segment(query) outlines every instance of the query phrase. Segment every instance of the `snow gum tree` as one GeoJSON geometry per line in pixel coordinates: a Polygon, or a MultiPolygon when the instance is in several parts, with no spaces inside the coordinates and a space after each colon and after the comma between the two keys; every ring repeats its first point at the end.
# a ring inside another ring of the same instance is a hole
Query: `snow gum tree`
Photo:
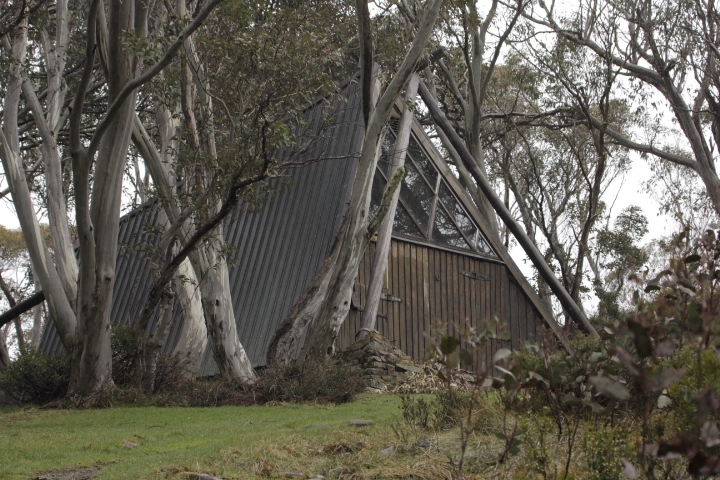
{"type": "Polygon", "coordinates": [[[353,282],[369,236],[373,234],[368,227],[370,223],[379,224],[369,219],[370,196],[379,147],[386,123],[394,104],[415,69],[434,28],[442,2],[438,0],[429,0],[419,18],[411,44],[400,65],[385,89],[380,93],[373,61],[373,41],[370,18],[367,2],[360,0],[356,4],[360,52],[362,105],[365,133],[349,205],[334,246],[320,271],[280,326],[271,343],[269,351],[269,361],[290,362],[299,354],[299,362],[311,359],[324,359],[333,352],[333,345],[339,330],[349,311],[353,282]],[[299,353],[300,339],[308,328],[303,350],[299,353]]]}
{"type": "Polygon", "coordinates": [[[0,136],[0,157],[36,276],[44,294],[64,346],[73,356],[70,393],[83,399],[112,383],[109,320],[114,280],[123,174],[134,120],[137,90],[156,76],[170,63],[187,38],[202,24],[220,0],[213,0],[200,9],[192,21],[186,22],[162,52],[154,58],[146,60],[141,44],[148,34],[148,22],[151,12],[145,2],[110,0],[106,5],[97,0],[68,9],[68,3],[61,0],[54,5],[54,12],[40,9],[33,14],[23,9],[2,37],[2,55],[8,68],[3,74],[3,112],[0,136]],[[30,129],[39,136],[40,158],[44,166],[47,209],[51,222],[52,254],[41,232],[25,170],[25,157],[20,142],[27,142],[30,129]],[[70,189],[63,177],[63,160],[71,164],[73,203],[80,262],[75,261],[68,211],[67,193],[70,189]],[[74,44],[82,53],[72,57],[71,77],[67,72],[70,50],[70,25],[81,42],[74,44]],[[98,51],[103,31],[107,32],[105,72],[100,67],[98,51]],[[100,113],[90,107],[98,97],[98,90],[103,90],[100,113]],[[43,76],[37,76],[35,64],[42,65],[43,76]],[[31,122],[22,121],[32,114],[31,122]]]}

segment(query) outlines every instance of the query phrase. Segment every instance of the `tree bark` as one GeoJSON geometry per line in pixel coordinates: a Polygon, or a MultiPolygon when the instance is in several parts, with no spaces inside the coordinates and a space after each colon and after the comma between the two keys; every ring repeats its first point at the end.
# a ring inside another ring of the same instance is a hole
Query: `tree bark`
{"type": "Polygon", "coordinates": [[[27,39],[27,21],[25,18],[14,31],[8,43],[14,59],[10,67],[3,112],[3,124],[0,130],[0,155],[15,207],[31,260],[47,300],[50,311],[54,319],[63,345],[70,352],[73,347],[76,325],[76,317],[73,307],[73,303],[68,296],[51,256],[44,241],[34,209],[20,154],[18,123],[18,104],[23,81],[21,70],[26,53],[27,39]]]}
{"type": "MultiPolygon", "coordinates": [[[[326,295],[319,304],[319,310],[309,327],[308,334],[298,360],[302,362],[313,359],[325,360],[333,351],[333,345],[338,332],[348,313],[354,280],[357,274],[357,269],[367,243],[368,225],[368,217],[371,190],[380,142],[387,120],[395,102],[414,70],[424,48],[432,33],[442,0],[428,0],[411,47],[389,85],[369,114],[365,129],[365,135],[361,151],[349,206],[338,235],[338,257],[332,268],[326,273],[330,278],[326,295]]],[[[371,32],[362,30],[363,24],[363,1],[359,0],[357,10],[361,36],[370,36],[371,32]]],[[[362,82],[372,81],[369,77],[362,82]]],[[[367,70],[361,67],[361,72],[367,70]]]]}
{"type": "MultiPolygon", "coordinates": [[[[215,249],[210,247],[205,249],[204,255],[212,254],[208,259],[217,274],[207,276],[201,281],[200,286],[207,328],[213,355],[221,375],[226,378],[237,378],[252,382],[255,378],[255,374],[250,361],[237,337],[236,322],[233,312],[232,299],[229,294],[229,279],[226,261],[215,249]]],[[[222,226],[219,226],[215,234],[222,238],[222,226]]]]}
{"type": "Polygon", "coordinates": [[[302,338],[307,328],[317,315],[327,294],[328,288],[331,278],[330,273],[336,263],[340,249],[340,243],[337,237],[331,251],[311,283],[305,290],[300,298],[292,308],[290,312],[277,329],[269,345],[267,355],[267,364],[277,363],[287,365],[297,358],[300,352],[302,338]]]}
{"type": "Polygon", "coordinates": [[[539,273],[548,284],[563,306],[569,313],[571,317],[581,328],[594,336],[599,336],[594,328],[549,267],[535,245],[523,230],[521,226],[515,222],[511,214],[505,207],[501,199],[497,197],[490,184],[479,169],[462,141],[442,113],[427,88],[421,83],[420,93],[437,127],[443,130],[450,140],[473,176],[479,188],[481,188],[495,210],[506,224],[535,266],[539,273]]]}
{"type": "Polygon", "coordinates": [[[6,340],[6,329],[2,329],[0,332],[0,373],[6,370],[10,363],[10,359],[7,347],[6,340]]]}
{"type": "Polygon", "coordinates": [[[184,325],[173,354],[179,358],[183,366],[190,374],[195,375],[199,374],[203,353],[207,345],[207,329],[204,319],[200,293],[197,288],[198,282],[190,261],[187,259],[182,262],[173,281],[173,287],[180,304],[184,319],[184,325]]]}
{"type": "MultiPolygon", "coordinates": [[[[112,383],[112,371],[110,341],[110,311],[115,274],[123,175],[132,129],[136,94],[132,90],[124,99],[119,95],[135,77],[136,61],[124,47],[124,42],[120,39],[125,31],[135,31],[135,1],[110,0],[108,12],[109,37],[108,48],[108,104],[116,104],[114,116],[104,118],[101,124],[106,121],[105,133],[98,128],[95,135],[100,135],[97,158],[93,178],[91,201],[87,202],[89,195],[85,186],[81,187],[82,201],[77,202],[77,219],[80,248],[81,280],[78,297],[78,342],[75,349],[69,391],[71,395],[83,398],[102,390],[112,383]]],[[[74,178],[77,193],[79,182],[88,182],[89,165],[93,148],[89,148],[81,159],[82,165],[74,165],[74,178]]]]}
{"type": "MultiPolygon", "coordinates": [[[[371,276],[362,317],[361,328],[357,335],[358,340],[364,338],[368,332],[375,330],[377,325],[377,312],[388,263],[388,257],[391,243],[392,231],[398,199],[401,188],[397,188],[393,194],[391,202],[378,233],[375,254],[371,270],[371,276]]],[[[405,96],[404,107],[399,124],[398,133],[394,149],[389,177],[393,177],[398,167],[404,167],[414,114],[409,107],[409,102],[413,102],[416,96],[419,82],[419,73],[413,73],[408,82],[405,96]]]]}

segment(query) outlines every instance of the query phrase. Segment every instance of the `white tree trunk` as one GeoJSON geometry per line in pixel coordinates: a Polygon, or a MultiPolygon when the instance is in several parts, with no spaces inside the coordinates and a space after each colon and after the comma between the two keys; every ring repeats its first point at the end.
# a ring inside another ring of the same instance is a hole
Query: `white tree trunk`
{"type": "MultiPolygon", "coordinates": [[[[208,244],[201,246],[188,256],[196,279],[200,279],[199,288],[205,325],[203,327],[197,320],[197,297],[193,295],[185,295],[192,293],[189,284],[182,286],[186,294],[181,292],[180,301],[189,306],[191,310],[185,310],[186,325],[176,353],[192,360],[190,365],[195,365],[198,370],[202,354],[209,338],[215,360],[222,374],[250,380],[255,378],[251,363],[237,337],[226,261],[217,255],[217,245],[208,244]]],[[[160,155],[156,152],[138,119],[136,119],[136,145],[144,143],[146,163],[150,171],[167,215],[172,223],[177,222],[180,217],[179,205],[172,184],[172,176],[163,164],[160,155]]],[[[165,107],[157,111],[158,125],[162,125],[161,131],[161,144],[166,156],[172,158],[172,139],[175,135],[170,113],[165,107]]],[[[191,234],[184,225],[179,235],[181,243],[185,243],[191,234]]],[[[222,226],[220,228],[216,238],[222,238],[222,226]]]]}
{"type": "MultiPolygon", "coordinates": [[[[349,206],[337,238],[337,259],[329,270],[320,274],[329,276],[327,292],[321,297],[317,293],[320,306],[309,327],[308,334],[298,360],[303,362],[310,359],[324,359],[333,352],[333,345],[338,332],[348,313],[354,280],[367,243],[368,223],[371,189],[377,162],[377,155],[384,127],[395,102],[413,71],[432,32],[442,1],[438,0],[428,0],[411,47],[394,77],[374,107],[370,99],[363,97],[363,110],[366,121],[365,134],[349,206]]],[[[360,0],[357,4],[363,49],[360,56],[363,62],[367,62],[366,55],[371,33],[366,29],[369,25],[369,14],[365,9],[366,5],[360,0]]],[[[363,74],[363,91],[366,96],[371,90],[367,82],[371,81],[366,75],[370,71],[367,64],[363,63],[361,70],[363,74]]],[[[293,343],[285,341],[273,341],[276,345],[293,343]]],[[[320,285],[324,282],[316,279],[312,285],[320,285]]],[[[289,328],[288,333],[297,330],[289,328]]],[[[316,304],[311,301],[307,304],[316,304]]]]}
{"type": "Polygon", "coordinates": [[[179,300],[184,317],[184,326],[173,352],[183,363],[190,374],[198,374],[201,365],[202,355],[207,345],[207,330],[204,319],[201,297],[195,272],[189,260],[186,259],[180,266],[173,281],[176,294],[179,300]],[[186,281],[181,280],[184,277],[186,281]]]}
{"type": "MultiPolygon", "coordinates": [[[[93,186],[89,212],[86,192],[78,192],[80,197],[76,203],[80,241],[81,280],[78,297],[78,319],[77,338],[69,392],[73,395],[83,397],[96,393],[112,383],[112,372],[110,340],[110,311],[115,274],[123,175],[133,124],[136,95],[134,91],[123,100],[115,115],[110,118],[107,131],[100,140],[93,178],[93,186]]],[[[133,31],[135,20],[135,1],[110,0],[108,22],[109,27],[108,58],[108,103],[112,104],[126,84],[135,77],[135,62],[124,46],[121,37],[125,31],[133,31]]],[[[75,177],[87,173],[74,168],[75,177]]],[[[75,178],[76,188],[82,178],[75,178]]]]}
{"type": "MultiPolygon", "coordinates": [[[[360,340],[369,332],[376,329],[377,323],[377,313],[387,268],[392,235],[392,231],[397,204],[401,188],[396,189],[384,219],[378,233],[375,254],[373,261],[366,299],[362,317],[361,328],[357,335],[360,340]]],[[[393,178],[398,167],[404,166],[410,137],[413,118],[413,114],[408,105],[416,98],[419,81],[418,73],[413,73],[408,82],[405,96],[404,109],[400,121],[388,178],[393,178]]]]}
{"type": "MultiPolygon", "coordinates": [[[[207,258],[209,268],[206,272],[206,276],[201,280],[200,287],[207,329],[214,358],[222,376],[228,378],[237,378],[249,381],[254,380],[255,376],[251,363],[237,337],[236,324],[230,292],[229,278],[226,261],[222,256],[218,255],[217,248],[213,243],[203,249],[201,254],[207,258]]],[[[222,225],[215,233],[218,237],[222,239],[222,225]]]]}
{"type": "Polygon", "coordinates": [[[23,82],[22,67],[26,53],[27,39],[27,20],[23,20],[13,32],[10,39],[4,46],[11,50],[14,60],[10,65],[3,112],[3,124],[0,133],[0,155],[15,207],[31,260],[37,274],[37,278],[41,285],[61,339],[66,349],[72,349],[76,325],[76,317],[73,308],[74,299],[69,298],[42,235],[23,168],[19,144],[18,119],[18,105],[23,82]]]}

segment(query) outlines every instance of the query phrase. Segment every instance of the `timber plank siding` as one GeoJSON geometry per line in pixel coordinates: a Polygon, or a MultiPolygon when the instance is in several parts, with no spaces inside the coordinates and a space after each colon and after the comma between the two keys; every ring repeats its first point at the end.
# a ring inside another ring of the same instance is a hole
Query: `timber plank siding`
{"type": "MultiPolygon", "coordinates": [[[[433,329],[447,323],[450,333],[458,334],[467,326],[480,329],[483,323],[496,317],[502,325],[502,330],[511,332],[513,340],[505,342],[491,341],[484,352],[478,352],[477,360],[488,364],[496,351],[501,347],[519,349],[526,341],[535,341],[538,325],[543,325],[543,318],[514,280],[508,268],[503,264],[477,256],[437,248],[397,238],[392,239],[387,276],[389,289],[383,291],[402,301],[382,299],[380,305],[377,326],[379,332],[416,361],[421,362],[427,356],[429,343],[426,334],[434,334],[433,329]],[[460,272],[479,274],[473,278],[460,272]]],[[[362,311],[355,307],[350,313],[338,336],[336,348],[341,350],[353,343],[360,327],[362,311]]],[[[375,242],[370,242],[360,266],[354,289],[361,292],[359,309],[364,307],[366,288],[375,251],[375,242]]]]}

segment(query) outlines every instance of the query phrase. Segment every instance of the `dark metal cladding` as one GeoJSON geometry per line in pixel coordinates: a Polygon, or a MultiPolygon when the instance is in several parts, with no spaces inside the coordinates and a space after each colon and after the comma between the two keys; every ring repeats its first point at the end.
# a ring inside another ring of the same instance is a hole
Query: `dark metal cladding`
{"type": "MultiPolygon", "coordinates": [[[[292,160],[296,164],[285,171],[290,181],[282,180],[274,181],[279,193],[270,196],[257,212],[247,212],[240,208],[225,222],[225,241],[234,247],[229,263],[230,284],[239,338],[254,366],[265,365],[267,347],[274,332],[318,270],[329,252],[346,210],[364,133],[357,84],[351,81],[342,89],[340,98],[316,102],[307,109],[306,120],[316,134],[303,153],[292,160]]],[[[118,256],[111,320],[115,324],[131,324],[138,316],[147,298],[152,278],[150,263],[137,247],[157,242],[148,226],[163,224],[164,216],[161,207],[154,203],[138,208],[121,219],[119,237],[120,250],[118,256]]],[[[47,354],[56,354],[63,350],[53,323],[49,321],[39,348],[47,354]]],[[[177,300],[174,307],[174,321],[164,351],[172,352],[182,331],[183,317],[177,300]]],[[[218,371],[208,347],[203,359],[200,375],[210,375],[218,371]]],[[[154,317],[148,329],[154,330],[154,317]]]]}
{"type": "MultiPolygon", "coordinates": [[[[236,247],[230,261],[229,272],[238,336],[254,366],[265,365],[267,348],[275,331],[321,266],[331,247],[346,210],[364,133],[358,95],[354,94],[357,87],[353,82],[346,93],[348,100],[337,106],[333,125],[300,157],[299,162],[312,162],[300,167],[288,169],[293,185],[278,194],[270,197],[257,213],[245,213],[227,224],[225,235],[226,241],[236,247]]],[[[203,360],[200,375],[211,375],[218,372],[208,348],[203,360]]],[[[308,121],[320,129],[325,112],[316,107],[308,111],[308,121]]]]}
{"type": "MultiPolygon", "coordinates": [[[[126,325],[135,321],[147,298],[151,279],[151,266],[148,256],[150,252],[144,249],[154,246],[159,239],[150,227],[157,225],[163,214],[160,208],[154,203],[146,203],[123,217],[120,222],[119,237],[119,249],[116,268],[116,278],[114,283],[111,319],[114,324],[126,325]]],[[[43,333],[39,347],[40,351],[46,354],[58,354],[63,350],[53,322],[49,321],[43,333]]],[[[149,328],[154,328],[154,318],[149,328]]]]}
{"type": "MultiPolygon", "coordinates": [[[[318,100],[306,109],[306,124],[311,127],[306,148],[284,172],[285,178],[274,179],[272,184],[277,190],[255,212],[239,206],[225,222],[224,239],[233,249],[228,262],[230,285],[238,337],[254,366],[265,365],[268,345],[277,328],[320,268],[331,248],[347,208],[363,139],[364,130],[357,83],[349,82],[335,98],[318,100]]],[[[495,236],[416,122],[413,128],[439,173],[489,241],[497,257],[424,240],[401,237],[393,239],[383,301],[379,310],[378,330],[416,360],[421,360],[427,347],[425,334],[438,322],[470,322],[477,327],[481,321],[497,318],[507,323],[513,335],[513,342],[493,342],[484,353],[488,362],[496,349],[505,346],[519,347],[521,341],[536,339],[539,324],[555,327],[554,320],[516,266],[499,239],[495,236]]],[[[151,264],[140,248],[154,245],[158,235],[151,226],[164,224],[166,220],[158,203],[148,203],[123,217],[120,224],[118,260],[111,317],[112,323],[126,325],[136,320],[147,298],[152,278],[151,264]]],[[[364,303],[374,247],[371,243],[359,268],[356,291],[359,303],[364,303]]],[[[353,311],[339,333],[338,346],[343,347],[353,342],[360,323],[360,312],[353,311]]],[[[172,352],[182,332],[183,314],[177,300],[174,306],[174,320],[164,352],[172,352]]],[[[62,347],[53,324],[49,322],[41,341],[41,351],[50,354],[61,352],[62,347]]],[[[203,354],[200,376],[218,373],[209,346],[203,354]]],[[[148,331],[156,327],[154,317],[148,331]]]]}

